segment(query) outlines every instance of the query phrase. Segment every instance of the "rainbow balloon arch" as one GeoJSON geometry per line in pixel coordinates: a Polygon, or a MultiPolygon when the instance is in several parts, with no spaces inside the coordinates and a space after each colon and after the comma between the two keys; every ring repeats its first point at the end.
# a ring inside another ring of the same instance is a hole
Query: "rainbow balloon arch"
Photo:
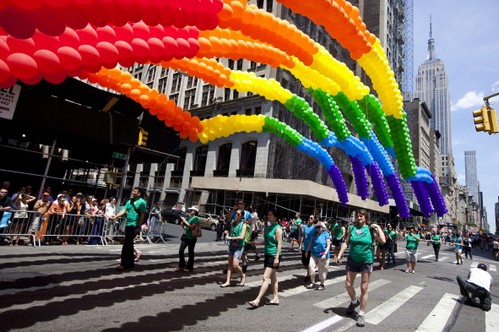
{"type": "Polygon", "coordinates": [[[329,174],[342,204],[348,203],[347,187],[328,150],[333,147],[341,149],[350,157],[358,195],[365,200],[369,195],[368,174],[380,207],[389,203],[388,187],[401,217],[408,218],[410,213],[400,180],[390,157],[396,158],[400,176],[411,184],[422,213],[426,216],[436,212],[439,217],[447,213],[445,202],[433,175],[427,170],[416,166],[401,93],[378,38],[367,30],[356,7],[344,0],[277,0],[283,5],[319,24],[350,53],[371,79],[377,98],[345,64],[337,60],[322,46],[288,22],[241,0],[5,0],[0,3],[0,88],[10,87],[19,80],[32,86],[43,80],[55,84],[63,82],[66,77],[79,77],[126,95],[139,103],[153,115],[178,132],[181,138],[204,143],[240,132],[270,132],[281,137],[295,148],[318,160],[329,174]],[[128,67],[135,63],[152,64],[181,71],[213,85],[261,95],[265,99],[282,103],[287,110],[307,124],[314,138],[308,139],[287,124],[266,115],[249,115],[217,116],[203,120],[182,109],[164,95],[133,78],[130,73],[116,69],[118,64],[128,67]],[[245,59],[285,69],[296,77],[319,105],[325,120],[321,119],[303,98],[282,87],[276,80],[257,77],[254,73],[231,70],[218,62],[215,58],[245,59]],[[350,121],[356,136],[347,128],[346,119],[350,121]]]}

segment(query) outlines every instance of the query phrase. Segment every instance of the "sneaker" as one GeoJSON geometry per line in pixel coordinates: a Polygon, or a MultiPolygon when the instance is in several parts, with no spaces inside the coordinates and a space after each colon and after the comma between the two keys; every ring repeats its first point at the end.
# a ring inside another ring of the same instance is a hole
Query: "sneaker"
{"type": "Polygon", "coordinates": [[[406,273],[410,273],[411,271],[412,270],[408,269],[404,272],[406,273]]]}
{"type": "Polygon", "coordinates": [[[414,274],[415,274],[415,270],[412,270],[411,273],[414,274]]]}
{"type": "Polygon", "coordinates": [[[256,255],[255,259],[254,260],[255,262],[261,259],[261,255],[256,255]]]}
{"type": "Polygon", "coordinates": [[[315,284],[313,283],[311,283],[305,287],[308,289],[312,289],[316,288],[315,284]]]}
{"type": "Polygon", "coordinates": [[[322,285],[320,285],[315,289],[319,291],[325,290],[325,286],[321,284],[322,285]]]}
{"type": "Polygon", "coordinates": [[[346,312],[349,315],[353,314],[355,310],[355,308],[359,306],[360,304],[360,302],[357,298],[356,303],[354,303],[350,302],[350,305],[347,307],[346,312]]]}
{"type": "Polygon", "coordinates": [[[134,259],[135,262],[138,262],[141,256],[141,251],[137,251],[137,252],[134,259]]]}
{"type": "Polygon", "coordinates": [[[482,309],[485,311],[490,311],[491,309],[491,300],[490,298],[486,298],[486,300],[485,298],[482,305],[482,309]]]}
{"type": "Polygon", "coordinates": [[[365,325],[365,320],[364,315],[358,315],[357,319],[356,324],[358,327],[364,327],[365,325]]]}

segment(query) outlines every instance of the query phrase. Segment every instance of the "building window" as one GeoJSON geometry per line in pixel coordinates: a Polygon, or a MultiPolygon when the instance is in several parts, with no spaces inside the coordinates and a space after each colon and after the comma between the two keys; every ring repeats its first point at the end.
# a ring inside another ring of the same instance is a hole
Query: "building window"
{"type": "Polygon", "coordinates": [[[168,75],[168,73],[169,69],[167,68],[162,68],[160,73],[160,77],[164,77],[168,75]]]}
{"type": "Polygon", "coordinates": [[[272,13],[273,9],[273,0],[267,0],[267,4],[266,8],[267,6],[266,10],[267,12],[272,13]]]}
{"type": "Polygon", "coordinates": [[[257,107],[255,107],[255,111],[254,114],[256,115],[260,115],[261,113],[261,107],[259,106],[257,107]]]}
{"type": "Polygon", "coordinates": [[[138,72],[134,74],[134,78],[135,78],[140,81],[141,81],[142,77],[142,72],[138,72]]]}
{"type": "Polygon", "coordinates": [[[158,84],[158,90],[161,94],[165,94],[166,93],[167,79],[166,77],[159,79],[158,84]]]}
{"type": "Polygon", "coordinates": [[[242,70],[243,68],[243,59],[239,59],[238,61],[237,59],[237,70],[242,70]]]}
{"type": "Polygon", "coordinates": [[[216,176],[228,176],[229,168],[230,164],[230,160],[232,149],[232,143],[228,143],[221,146],[220,147],[218,152],[217,165],[216,170],[214,174],[216,176]]]}
{"type": "Polygon", "coordinates": [[[250,141],[242,145],[242,149],[240,163],[240,170],[241,174],[253,175],[254,173],[255,164],[256,160],[256,155],[257,141],[250,141]]]}
{"type": "Polygon", "coordinates": [[[204,173],[207,159],[208,148],[207,144],[196,149],[196,151],[193,170],[198,174],[203,173],[204,173]]]}
{"type": "Polygon", "coordinates": [[[169,96],[169,100],[170,99],[174,101],[176,105],[178,105],[178,101],[179,95],[178,93],[174,94],[173,94],[169,96]]]}
{"type": "Polygon", "coordinates": [[[175,73],[173,76],[172,82],[171,93],[175,93],[180,91],[181,81],[181,74],[179,73],[175,73]]]}
{"type": "Polygon", "coordinates": [[[152,64],[148,70],[147,78],[147,82],[149,82],[153,81],[156,73],[156,66],[152,66],[152,64]]]}
{"type": "Polygon", "coordinates": [[[195,102],[194,101],[195,99],[196,89],[185,90],[184,105],[182,106],[186,109],[188,109],[192,108],[195,102]]]}
{"type": "Polygon", "coordinates": [[[213,85],[205,85],[203,86],[202,97],[201,106],[205,106],[211,103],[211,102],[214,98],[215,88],[213,85]]]}
{"type": "Polygon", "coordinates": [[[187,80],[187,89],[193,88],[197,86],[198,80],[198,78],[197,77],[189,76],[187,80]]]}

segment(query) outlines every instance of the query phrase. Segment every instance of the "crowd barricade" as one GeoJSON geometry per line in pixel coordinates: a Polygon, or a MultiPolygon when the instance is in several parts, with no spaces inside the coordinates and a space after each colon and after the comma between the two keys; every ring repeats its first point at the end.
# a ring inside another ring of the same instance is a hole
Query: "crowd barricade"
{"type": "Polygon", "coordinates": [[[8,241],[12,244],[16,243],[28,243],[38,247],[42,244],[85,244],[96,245],[101,244],[105,245],[117,242],[120,238],[124,238],[124,230],[125,222],[123,218],[111,220],[102,215],[97,215],[93,216],[87,215],[63,214],[58,213],[48,214],[41,214],[34,211],[24,211],[10,210],[3,213],[2,219],[0,225],[0,235],[3,241],[8,241]]]}
{"type": "Polygon", "coordinates": [[[149,215],[147,224],[147,228],[142,227],[141,234],[141,239],[144,235],[146,241],[150,244],[161,242],[166,243],[167,239],[167,235],[166,230],[167,226],[167,222],[162,220],[158,218],[152,217],[150,213],[149,215]]]}

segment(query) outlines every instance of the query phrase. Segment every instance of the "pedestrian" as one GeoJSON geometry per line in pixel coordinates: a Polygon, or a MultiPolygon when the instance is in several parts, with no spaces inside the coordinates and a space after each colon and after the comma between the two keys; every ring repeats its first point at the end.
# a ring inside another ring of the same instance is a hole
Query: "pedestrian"
{"type": "Polygon", "coordinates": [[[307,256],[310,257],[308,271],[309,269],[310,283],[307,287],[307,289],[325,290],[325,281],[327,277],[330,256],[331,238],[324,222],[320,221],[315,224],[315,231],[312,235],[307,250],[307,256]],[[320,283],[319,287],[315,285],[315,272],[317,269],[319,277],[320,283]]]}
{"type": "Polygon", "coordinates": [[[118,271],[122,271],[132,269],[135,267],[134,246],[134,239],[140,232],[142,226],[146,220],[146,202],[142,197],[142,188],[138,187],[135,187],[132,192],[132,198],[125,203],[125,208],[111,218],[114,220],[122,216],[126,213],[125,232],[125,237],[122,249],[120,265],[115,269],[118,271]]]}
{"type": "Polygon", "coordinates": [[[432,244],[434,251],[435,257],[435,261],[438,261],[439,257],[439,253],[441,245],[441,237],[437,232],[433,231],[432,234],[431,238],[432,244]]]}
{"type": "Polygon", "coordinates": [[[386,241],[385,245],[387,254],[387,258],[386,259],[388,264],[392,260],[392,262],[395,267],[396,263],[396,259],[394,253],[398,234],[397,233],[393,228],[394,227],[390,224],[389,223],[385,232],[385,237],[386,241]]]}
{"type": "Polygon", "coordinates": [[[295,218],[292,222],[290,227],[291,231],[291,236],[290,234],[291,240],[291,248],[294,252],[295,248],[294,247],[295,243],[299,245],[298,246],[299,248],[300,240],[300,230],[302,225],[302,221],[300,213],[295,213],[295,218]]]}
{"type": "Polygon", "coordinates": [[[301,260],[302,264],[305,268],[307,272],[304,279],[304,283],[309,283],[311,279],[309,270],[310,256],[310,252],[307,252],[307,248],[309,247],[310,240],[315,230],[315,215],[310,215],[307,223],[304,227],[300,245],[302,255],[301,260]]]}
{"type": "Polygon", "coordinates": [[[336,220],[335,224],[333,227],[331,231],[332,241],[334,248],[334,256],[336,257],[338,254],[341,248],[342,243],[343,243],[346,232],[346,228],[344,222],[340,221],[341,220],[336,220]]]}
{"type": "Polygon", "coordinates": [[[490,288],[492,281],[492,277],[487,271],[487,266],[481,262],[476,268],[470,268],[467,281],[463,276],[457,276],[457,281],[459,285],[462,298],[462,303],[468,305],[472,304],[475,298],[479,299],[481,307],[484,311],[489,311],[491,308],[491,297],[490,288]]]}
{"type": "Polygon", "coordinates": [[[199,227],[199,221],[198,217],[199,209],[195,206],[191,206],[188,210],[190,216],[187,221],[183,216],[181,219],[181,225],[185,231],[181,238],[181,243],[179,249],[179,262],[178,267],[174,270],[177,272],[192,272],[194,268],[194,262],[195,254],[194,249],[197,241],[197,237],[193,235],[193,230],[197,227],[199,227]],[[188,250],[188,260],[186,265],[185,258],[185,251],[186,247],[188,250]]]}
{"type": "Polygon", "coordinates": [[[418,234],[412,226],[407,234],[404,229],[404,235],[406,239],[406,246],[405,253],[407,268],[405,272],[408,273],[415,273],[415,268],[417,261],[417,253],[419,241],[425,241],[421,237],[419,233],[418,234]]]}
{"type": "Polygon", "coordinates": [[[462,265],[463,263],[462,255],[463,245],[463,240],[460,233],[458,232],[454,241],[452,244],[455,248],[456,261],[455,264],[458,265],[462,265]]]}
{"type": "Polygon", "coordinates": [[[282,244],[282,229],[278,222],[276,210],[269,210],[267,214],[268,222],[264,232],[264,246],[265,250],[264,263],[264,270],[262,283],[258,294],[256,298],[248,303],[252,308],[256,308],[260,306],[260,303],[268,288],[270,281],[273,295],[273,299],[265,303],[265,305],[279,305],[277,272],[281,260],[282,244]]]}
{"type": "Polygon", "coordinates": [[[226,282],[220,285],[221,288],[229,287],[232,275],[233,270],[236,270],[240,277],[240,281],[238,285],[240,287],[244,286],[246,277],[239,263],[243,255],[244,249],[244,244],[247,231],[247,226],[243,219],[244,211],[242,210],[237,210],[235,215],[235,219],[232,224],[230,232],[226,236],[226,240],[229,241],[228,254],[228,260],[227,277],[226,282]]]}
{"type": "Polygon", "coordinates": [[[463,240],[463,249],[465,256],[466,259],[473,259],[472,254],[472,241],[467,233],[464,237],[463,240]]]}
{"type": "Polygon", "coordinates": [[[367,210],[361,209],[356,212],[357,222],[353,225],[349,226],[345,240],[336,259],[338,265],[346,249],[349,248],[349,254],[346,269],[347,272],[346,277],[345,286],[350,297],[351,301],[346,310],[347,315],[351,315],[355,312],[355,308],[360,305],[360,310],[357,316],[357,320],[356,325],[360,327],[365,326],[365,314],[367,305],[369,281],[373,268],[374,255],[373,250],[373,244],[375,240],[381,243],[385,243],[385,239],[383,231],[380,226],[374,223],[370,224],[368,218],[367,210]],[[354,284],[357,273],[361,273],[360,299],[357,299],[354,284]]]}

